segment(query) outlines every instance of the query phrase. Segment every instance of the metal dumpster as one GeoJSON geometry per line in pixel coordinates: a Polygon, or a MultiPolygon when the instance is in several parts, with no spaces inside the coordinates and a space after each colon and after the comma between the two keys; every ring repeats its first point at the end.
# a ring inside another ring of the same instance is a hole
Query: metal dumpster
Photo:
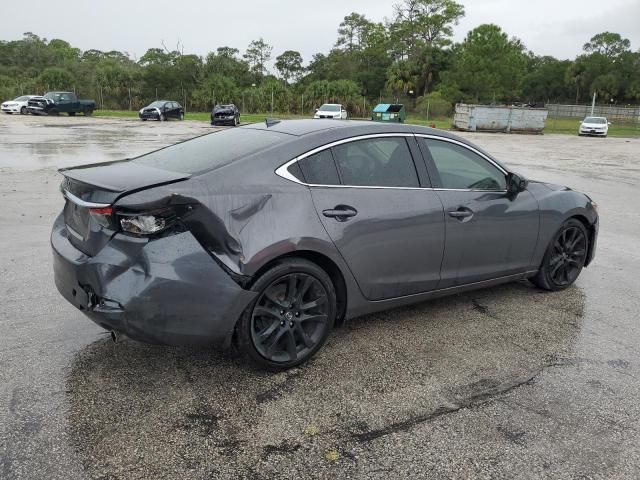
{"type": "Polygon", "coordinates": [[[482,131],[507,132],[539,133],[543,130],[548,113],[547,109],[514,107],[510,106],[496,106],[465,104],[456,104],[455,110],[454,123],[455,128],[468,131],[482,131]]]}
{"type": "Polygon", "coordinates": [[[406,112],[405,108],[403,104],[378,104],[373,110],[371,120],[376,121],[389,122],[404,123],[406,116],[406,112]]]}

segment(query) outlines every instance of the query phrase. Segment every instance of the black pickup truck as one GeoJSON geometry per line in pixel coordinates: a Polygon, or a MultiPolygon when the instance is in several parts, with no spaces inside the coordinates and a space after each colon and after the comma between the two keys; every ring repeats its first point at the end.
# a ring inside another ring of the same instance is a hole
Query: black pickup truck
{"type": "Polygon", "coordinates": [[[57,115],[61,113],[68,113],[71,117],[77,113],[82,113],[86,116],[90,116],[96,108],[96,103],[92,100],[79,100],[73,92],[49,92],[44,95],[31,98],[28,102],[27,109],[29,113],[39,115],[57,115]]]}

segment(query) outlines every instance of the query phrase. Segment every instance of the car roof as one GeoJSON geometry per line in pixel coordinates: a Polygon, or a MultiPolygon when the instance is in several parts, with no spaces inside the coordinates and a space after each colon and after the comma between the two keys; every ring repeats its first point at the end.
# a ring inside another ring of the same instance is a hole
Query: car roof
{"type": "Polygon", "coordinates": [[[309,119],[287,120],[269,120],[265,119],[265,122],[250,124],[239,128],[247,128],[271,131],[297,136],[305,135],[322,131],[343,129],[350,135],[385,133],[421,133],[452,137],[454,136],[445,131],[416,125],[407,124],[375,122],[366,120],[309,119]]]}

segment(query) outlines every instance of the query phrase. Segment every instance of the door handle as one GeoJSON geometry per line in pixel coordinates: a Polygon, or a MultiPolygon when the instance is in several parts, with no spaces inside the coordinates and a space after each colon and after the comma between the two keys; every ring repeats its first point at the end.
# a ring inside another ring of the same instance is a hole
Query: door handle
{"type": "Polygon", "coordinates": [[[348,220],[348,219],[357,215],[357,210],[352,207],[344,205],[338,205],[332,209],[326,209],[321,212],[325,217],[334,218],[337,220],[342,222],[348,220]]]}
{"type": "Polygon", "coordinates": [[[461,207],[457,210],[448,212],[449,216],[457,219],[461,221],[465,221],[469,220],[473,217],[474,213],[473,211],[469,209],[464,207],[461,207]]]}

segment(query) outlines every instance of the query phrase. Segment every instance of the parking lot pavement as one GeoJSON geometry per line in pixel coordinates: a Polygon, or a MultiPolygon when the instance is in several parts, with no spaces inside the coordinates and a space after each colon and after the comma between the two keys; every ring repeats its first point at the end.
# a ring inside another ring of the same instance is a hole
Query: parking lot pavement
{"type": "Polygon", "coordinates": [[[3,306],[0,316],[0,479],[137,478],[637,478],[640,474],[640,365],[639,354],[640,268],[640,140],[488,134],[464,134],[518,171],[532,178],[567,184],[591,195],[600,204],[601,226],[597,257],[572,288],[558,293],[540,292],[524,281],[356,319],[336,330],[323,350],[308,365],[275,375],[249,369],[238,358],[206,349],[172,348],[146,345],[127,340],[117,344],[58,295],[53,285],[48,240],[50,225],[63,204],[56,167],[129,156],[209,131],[209,125],[192,122],[147,123],[93,118],[42,118],[1,116],[0,121],[0,296],[3,306]]]}

